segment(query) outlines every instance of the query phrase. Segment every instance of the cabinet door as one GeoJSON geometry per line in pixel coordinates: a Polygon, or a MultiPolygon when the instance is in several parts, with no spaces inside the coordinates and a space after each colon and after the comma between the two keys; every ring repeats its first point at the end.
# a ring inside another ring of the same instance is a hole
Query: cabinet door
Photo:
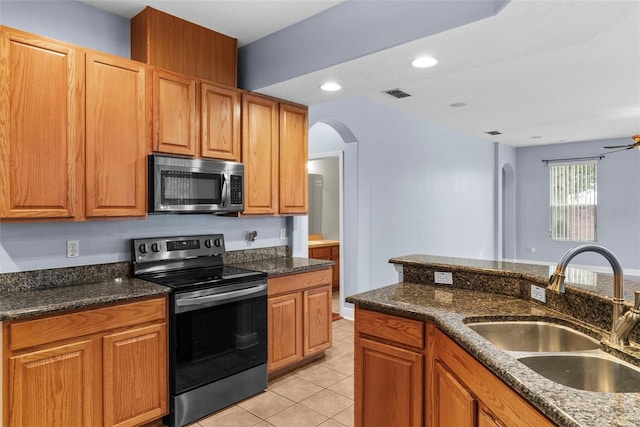
{"type": "Polygon", "coordinates": [[[463,427],[476,427],[476,402],[474,398],[467,390],[449,371],[442,363],[436,361],[434,368],[434,394],[431,398],[435,399],[434,405],[433,422],[433,427],[446,427],[450,426],[463,427]]]}
{"type": "Polygon", "coordinates": [[[196,152],[197,138],[196,89],[196,81],[188,77],[168,72],[158,69],[153,69],[152,95],[153,115],[153,150],[159,152],[194,156],[196,152]]]}
{"type": "Polygon", "coordinates": [[[167,324],[163,323],[108,335],[103,338],[103,372],[104,394],[104,426],[135,426],[159,418],[167,413],[168,408],[167,361],[167,324]]]}
{"type": "Polygon", "coordinates": [[[478,427],[504,427],[503,424],[496,420],[494,416],[489,412],[487,410],[484,405],[480,405],[478,412],[478,424],[477,422],[478,427]]]}
{"type": "Polygon", "coordinates": [[[281,103],[279,111],[280,127],[279,169],[280,173],[279,184],[279,213],[284,214],[308,214],[308,175],[307,171],[308,153],[308,115],[306,107],[289,104],[281,103]]]}
{"type": "Polygon", "coordinates": [[[415,352],[362,338],[357,337],[355,343],[355,425],[359,427],[376,426],[398,426],[417,427],[423,425],[423,355],[415,352]]]}
{"type": "Polygon", "coordinates": [[[100,397],[100,366],[95,359],[94,341],[87,340],[33,352],[9,358],[8,399],[9,427],[99,426],[95,407],[100,397]]]}
{"type": "Polygon", "coordinates": [[[136,62],[87,52],[86,64],[86,217],[143,216],[146,212],[146,155],[148,151],[146,88],[146,66],[136,62]]]}
{"type": "Polygon", "coordinates": [[[70,218],[83,216],[83,193],[84,67],[83,53],[63,44],[58,44],[43,38],[24,33],[2,29],[0,33],[0,218],[70,218]]]}
{"type": "Polygon", "coordinates": [[[242,158],[245,169],[245,203],[244,214],[276,214],[278,210],[278,154],[279,150],[278,121],[278,103],[272,99],[250,94],[242,94],[242,158]]]}
{"type": "Polygon", "coordinates": [[[201,134],[201,156],[240,162],[240,100],[241,96],[239,91],[231,88],[226,88],[202,82],[200,104],[201,118],[200,122],[201,134]]]}
{"type": "Polygon", "coordinates": [[[332,305],[332,291],[331,286],[327,285],[319,288],[303,291],[303,298],[304,316],[303,320],[304,348],[303,353],[305,357],[331,347],[332,339],[332,317],[331,313],[332,305]]]}
{"type": "Polygon", "coordinates": [[[268,353],[268,364],[270,372],[303,359],[302,319],[302,295],[299,291],[295,293],[273,297],[269,297],[268,304],[268,342],[269,346],[268,353]]]}

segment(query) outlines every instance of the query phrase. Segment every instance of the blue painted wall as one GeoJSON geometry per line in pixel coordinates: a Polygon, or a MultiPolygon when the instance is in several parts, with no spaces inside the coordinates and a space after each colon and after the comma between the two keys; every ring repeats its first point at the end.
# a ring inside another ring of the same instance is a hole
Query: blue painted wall
{"type": "MultiPolygon", "coordinates": [[[[123,261],[130,260],[130,238],[142,237],[199,234],[204,233],[224,233],[228,250],[286,245],[288,240],[279,240],[279,229],[289,227],[288,220],[282,217],[246,218],[226,218],[209,215],[161,215],[151,217],[147,220],[95,221],[76,223],[0,223],[0,273],[123,261]],[[80,256],[76,258],[66,258],[66,240],[80,240],[80,256]],[[258,230],[258,239],[250,244],[244,239],[248,230],[258,230]]],[[[128,19],[73,1],[2,1],[0,3],[0,24],[129,58],[130,33],[128,19]]]]}
{"type": "MultiPolygon", "coordinates": [[[[549,208],[549,185],[548,168],[542,159],[557,159],[597,155],[606,151],[603,146],[628,144],[632,142],[630,138],[562,144],[517,149],[516,189],[517,199],[517,258],[550,262],[557,262],[565,251],[579,243],[551,241],[548,236],[549,208]]],[[[597,243],[606,246],[616,254],[624,269],[640,269],[640,154],[636,149],[609,154],[598,163],[598,186],[597,243]]],[[[572,264],[608,266],[607,262],[600,255],[582,254],[577,256],[572,264]]]]}
{"type": "Polygon", "coordinates": [[[344,149],[345,176],[344,201],[344,295],[397,282],[397,273],[388,260],[395,256],[418,253],[477,258],[493,259],[495,254],[494,241],[494,145],[490,143],[399,112],[369,101],[365,96],[316,106],[310,108],[310,153],[316,154],[344,149]],[[325,120],[341,122],[354,133],[357,142],[344,144],[336,134],[317,128],[314,124],[325,120]]]}

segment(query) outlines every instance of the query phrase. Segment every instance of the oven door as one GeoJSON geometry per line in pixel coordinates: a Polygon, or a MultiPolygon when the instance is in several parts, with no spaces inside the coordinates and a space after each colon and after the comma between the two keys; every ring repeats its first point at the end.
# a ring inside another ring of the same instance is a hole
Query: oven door
{"type": "Polygon", "coordinates": [[[266,363],[267,359],[267,283],[265,278],[261,280],[191,292],[174,294],[172,312],[172,394],[177,395],[233,375],[266,363]]]}

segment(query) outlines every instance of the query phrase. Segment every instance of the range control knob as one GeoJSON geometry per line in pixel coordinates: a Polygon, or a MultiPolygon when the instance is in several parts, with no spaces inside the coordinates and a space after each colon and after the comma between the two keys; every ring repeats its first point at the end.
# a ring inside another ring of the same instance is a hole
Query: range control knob
{"type": "Polygon", "coordinates": [[[139,245],[138,249],[140,253],[144,254],[148,252],[148,248],[146,244],[145,245],[144,243],[139,245]]]}
{"type": "Polygon", "coordinates": [[[212,240],[210,239],[206,239],[204,242],[205,247],[207,248],[211,248],[212,246],[212,240]]]}
{"type": "Polygon", "coordinates": [[[215,246],[219,248],[220,247],[222,246],[222,239],[218,238],[217,237],[214,241],[215,246]]]}
{"type": "Polygon", "coordinates": [[[151,246],[151,250],[154,252],[159,252],[161,248],[159,243],[153,243],[151,246]]]}

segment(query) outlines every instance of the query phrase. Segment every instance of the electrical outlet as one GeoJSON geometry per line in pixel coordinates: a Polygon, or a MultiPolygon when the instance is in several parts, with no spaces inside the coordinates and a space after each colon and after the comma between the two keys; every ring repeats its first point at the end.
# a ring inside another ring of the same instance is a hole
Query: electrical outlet
{"type": "Polygon", "coordinates": [[[68,258],[77,257],[79,256],[79,240],[69,240],[65,243],[67,243],[67,256],[68,258]]]}
{"type": "Polygon", "coordinates": [[[543,303],[546,303],[546,292],[545,288],[539,287],[535,285],[531,285],[531,298],[543,303]]]}
{"type": "Polygon", "coordinates": [[[435,283],[444,284],[449,284],[449,285],[453,284],[452,276],[452,272],[434,272],[434,279],[435,283]]]}
{"type": "Polygon", "coordinates": [[[286,240],[287,237],[286,228],[280,228],[280,232],[279,236],[280,240],[286,240]]]}

